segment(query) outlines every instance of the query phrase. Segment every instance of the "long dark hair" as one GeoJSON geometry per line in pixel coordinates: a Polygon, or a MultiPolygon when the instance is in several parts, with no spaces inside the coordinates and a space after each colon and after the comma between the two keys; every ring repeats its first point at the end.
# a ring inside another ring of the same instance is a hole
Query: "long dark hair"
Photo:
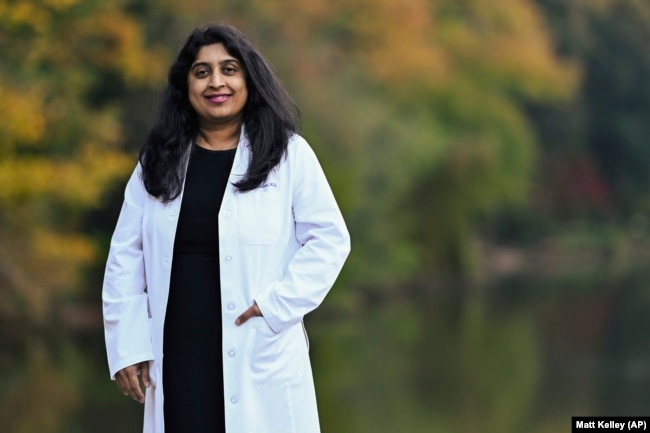
{"type": "Polygon", "coordinates": [[[243,120],[250,145],[251,154],[248,169],[243,178],[235,184],[240,192],[253,190],[263,183],[272,169],[279,163],[286,153],[289,139],[298,129],[298,109],[266,60],[241,32],[231,26],[220,24],[210,24],[193,30],[168,72],[168,84],[164,92],[158,115],[144,142],[139,154],[144,185],[149,194],[166,203],[175,199],[181,192],[185,174],[185,166],[194,140],[198,133],[198,118],[189,101],[187,79],[190,68],[203,46],[221,42],[229,54],[239,60],[245,69],[248,98],[243,111],[243,120]]]}

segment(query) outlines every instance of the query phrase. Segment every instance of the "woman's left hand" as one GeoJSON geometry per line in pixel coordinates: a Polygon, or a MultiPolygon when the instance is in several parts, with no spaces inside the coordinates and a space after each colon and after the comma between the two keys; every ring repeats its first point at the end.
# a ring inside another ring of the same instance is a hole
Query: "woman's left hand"
{"type": "Polygon", "coordinates": [[[248,320],[253,317],[259,317],[263,316],[261,311],[255,302],[254,302],[252,306],[250,307],[245,311],[236,319],[235,324],[239,326],[243,324],[248,320]]]}

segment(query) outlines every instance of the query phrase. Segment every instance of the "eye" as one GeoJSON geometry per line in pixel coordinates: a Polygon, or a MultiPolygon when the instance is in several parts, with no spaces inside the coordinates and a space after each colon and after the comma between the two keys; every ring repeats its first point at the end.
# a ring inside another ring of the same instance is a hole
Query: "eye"
{"type": "Polygon", "coordinates": [[[231,66],[225,66],[222,70],[224,74],[231,75],[235,74],[237,71],[237,69],[235,67],[231,66]]]}
{"type": "Polygon", "coordinates": [[[204,78],[210,75],[208,74],[210,73],[208,69],[199,69],[195,71],[195,76],[198,78],[204,78]]]}

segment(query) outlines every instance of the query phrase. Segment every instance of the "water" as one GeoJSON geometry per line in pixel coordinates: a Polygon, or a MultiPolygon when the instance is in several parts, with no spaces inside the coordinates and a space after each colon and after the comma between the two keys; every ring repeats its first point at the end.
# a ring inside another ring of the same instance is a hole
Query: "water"
{"type": "Polygon", "coordinates": [[[312,329],[312,354],[317,376],[324,431],[339,432],[374,433],[398,431],[460,433],[558,432],[570,429],[571,415],[649,415],[647,391],[650,386],[650,346],[647,335],[650,328],[650,291],[647,283],[650,271],[638,270],[616,275],[596,270],[585,274],[548,278],[538,275],[521,275],[482,285],[431,287],[428,293],[403,290],[381,301],[369,302],[360,301],[344,313],[319,316],[312,329]]]}
{"type": "MultiPolygon", "coordinates": [[[[307,321],[323,432],[384,433],[403,431],[425,433],[551,433],[569,431],[571,415],[649,415],[647,391],[650,387],[650,306],[650,271],[642,268],[617,273],[604,268],[551,276],[538,273],[522,274],[480,284],[422,284],[383,292],[381,296],[341,287],[307,321]]],[[[9,433],[140,432],[142,407],[123,397],[108,377],[101,329],[70,332],[52,326],[25,332],[0,334],[0,418],[9,433]]]]}

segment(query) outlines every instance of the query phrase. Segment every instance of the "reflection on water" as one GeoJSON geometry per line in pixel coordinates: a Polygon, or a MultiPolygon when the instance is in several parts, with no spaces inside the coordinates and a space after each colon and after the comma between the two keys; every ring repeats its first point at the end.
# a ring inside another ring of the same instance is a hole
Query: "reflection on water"
{"type": "Polygon", "coordinates": [[[387,432],[401,431],[455,433],[484,432],[488,433],[568,431],[572,415],[647,415],[647,390],[650,386],[650,346],[647,335],[650,325],[650,291],[647,283],[650,271],[638,271],[612,277],[595,273],[573,277],[549,279],[531,275],[515,277],[481,287],[438,288],[414,301],[406,295],[364,307],[345,315],[319,318],[311,328],[313,361],[316,368],[324,431],[387,432]]]}
{"type": "MultiPolygon", "coordinates": [[[[519,276],[481,286],[425,287],[414,290],[401,290],[383,298],[351,301],[340,286],[330,302],[308,320],[323,432],[386,433],[400,431],[436,433],[500,433],[518,432],[552,433],[568,430],[571,415],[648,415],[646,391],[650,386],[650,345],[646,339],[650,323],[649,271],[641,270],[613,276],[598,272],[563,278],[544,278],[537,275],[519,276]]],[[[0,420],[9,433],[139,432],[142,407],[125,399],[108,379],[101,329],[67,334],[52,327],[31,333],[0,334],[0,420]]]]}

